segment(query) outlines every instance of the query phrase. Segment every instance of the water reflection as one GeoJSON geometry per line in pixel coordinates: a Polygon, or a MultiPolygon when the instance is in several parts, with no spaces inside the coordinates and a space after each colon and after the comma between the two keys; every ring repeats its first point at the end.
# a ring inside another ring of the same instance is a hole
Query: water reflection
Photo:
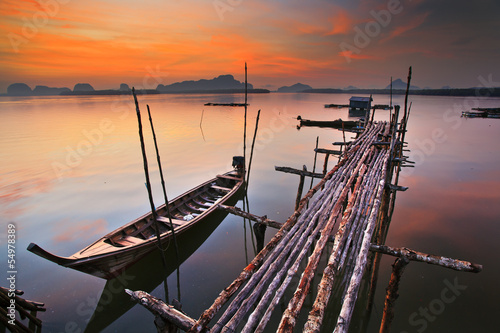
{"type": "MultiPolygon", "coordinates": [[[[127,288],[134,291],[141,290],[150,293],[169,278],[168,291],[174,298],[181,294],[177,288],[182,286],[185,283],[189,285],[189,277],[184,277],[182,273],[182,266],[179,268],[181,280],[177,280],[177,277],[171,276],[173,272],[177,270],[175,248],[172,242],[164,253],[168,263],[166,269],[161,262],[161,256],[159,252],[155,251],[139,261],[115,278],[107,281],[104,287],[94,312],[87,325],[84,332],[99,332],[103,330],[114,322],[129,310],[137,304],[130,300],[130,296],[123,291],[127,288]],[[174,277],[178,285],[176,287],[173,281],[174,277]]],[[[177,237],[179,248],[179,260],[181,264],[195,252],[205,241],[223,220],[228,215],[225,212],[217,211],[203,222],[196,225],[191,229],[182,234],[177,237]]],[[[235,204],[236,199],[229,204],[235,204]]],[[[165,299],[164,294],[159,297],[165,299]]]]}

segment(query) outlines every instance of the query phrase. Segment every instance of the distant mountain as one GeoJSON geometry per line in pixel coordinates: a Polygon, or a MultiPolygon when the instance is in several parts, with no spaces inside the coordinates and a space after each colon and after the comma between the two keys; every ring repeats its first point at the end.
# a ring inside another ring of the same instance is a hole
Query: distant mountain
{"type": "Polygon", "coordinates": [[[37,85],[33,91],[33,95],[41,96],[54,95],[59,95],[62,93],[72,91],[68,88],[57,88],[38,85],[37,85]]]}
{"type": "Polygon", "coordinates": [[[343,90],[357,90],[358,88],[354,86],[350,85],[347,87],[343,88],[343,90]]]}
{"type": "MultiPolygon", "coordinates": [[[[407,83],[398,78],[392,82],[392,89],[406,89],[407,87],[407,83]]],[[[420,88],[416,86],[410,85],[410,89],[420,89],[420,88]]],[[[391,89],[391,85],[390,84],[384,89],[391,89]]]]}
{"type": "Polygon", "coordinates": [[[90,85],[91,84],[86,83],[79,83],[75,85],[73,89],[73,92],[92,92],[96,90],[90,85]]]}
{"type": "MultiPolygon", "coordinates": [[[[168,93],[179,92],[202,91],[226,90],[239,89],[245,89],[245,83],[234,79],[233,75],[221,75],[217,77],[210,80],[203,79],[196,81],[186,81],[178,82],[168,85],[159,84],[156,89],[160,92],[168,93]]],[[[247,87],[249,90],[254,88],[252,84],[248,84],[247,87]]]]}
{"type": "Polygon", "coordinates": [[[308,89],[312,89],[312,87],[311,86],[299,83],[297,83],[291,86],[284,86],[277,89],[277,92],[286,93],[302,92],[303,91],[308,89]]]}
{"type": "Polygon", "coordinates": [[[122,83],[121,85],[120,83],[120,86],[119,90],[122,91],[129,91],[131,90],[129,86],[127,85],[129,84],[122,83]]]}
{"type": "Polygon", "coordinates": [[[9,85],[7,89],[7,95],[16,96],[29,96],[33,94],[32,90],[27,84],[23,83],[16,83],[9,85]]]}

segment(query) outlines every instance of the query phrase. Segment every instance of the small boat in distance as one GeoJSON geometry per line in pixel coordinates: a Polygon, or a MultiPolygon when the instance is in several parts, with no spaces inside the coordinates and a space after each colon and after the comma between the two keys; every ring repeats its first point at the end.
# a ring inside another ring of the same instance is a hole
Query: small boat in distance
{"type": "Polygon", "coordinates": [[[351,129],[358,126],[359,122],[357,121],[344,121],[341,119],[325,121],[320,121],[304,119],[299,115],[297,119],[300,123],[300,127],[304,126],[325,127],[340,129],[342,129],[342,125],[346,129],[351,129]]]}
{"type": "MultiPolygon", "coordinates": [[[[82,250],[68,257],[61,257],[53,254],[32,243],[28,246],[28,250],[44,258],[60,265],[102,278],[109,279],[118,275],[126,268],[157,248],[157,239],[152,211],[109,233],[82,250]]],[[[244,179],[244,164],[241,157],[233,157],[234,170],[218,176],[169,201],[170,214],[176,237],[202,221],[214,212],[219,204],[223,204],[234,196],[242,186],[244,179]]],[[[165,203],[156,210],[159,231],[162,244],[167,243],[173,236],[165,203]]]]}

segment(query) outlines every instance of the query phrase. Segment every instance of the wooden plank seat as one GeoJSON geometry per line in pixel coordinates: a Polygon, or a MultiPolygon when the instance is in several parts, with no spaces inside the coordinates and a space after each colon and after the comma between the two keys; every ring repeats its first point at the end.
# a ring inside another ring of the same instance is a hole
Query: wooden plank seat
{"type": "Polygon", "coordinates": [[[117,240],[114,240],[114,243],[117,244],[124,246],[136,245],[141,243],[145,241],[144,240],[137,237],[131,236],[126,236],[122,238],[117,240]]]}
{"type": "MultiPolygon", "coordinates": [[[[187,223],[188,221],[183,220],[179,219],[172,218],[172,224],[174,225],[174,229],[177,226],[179,226],[187,223]]],[[[165,223],[168,228],[170,229],[170,221],[168,217],[158,216],[157,220],[160,222],[165,223]]]]}
{"type": "Polygon", "coordinates": [[[232,180],[239,181],[242,179],[235,176],[227,175],[217,175],[217,178],[226,179],[232,180]]]}
{"type": "Polygon", "coordinates": [[[206,196],[205,194],[201,195],[201,193],[199,197],[203,199],[204,201],[209,202],[213,204],[217,199],[212,196],[209,195],[211,194],[206,193],[206,196]]]}
{"type": "Polygon", "coordinates": [[[177,209],[180,213],[184,215],[189,215],[187,214],[193,215],[194,212],[188,207],[182,205],[178,207],[177,208],[177,209]]]}
{"type": "Polygon", "coordinates": [[[208,201],[206,202],[202,202],[202,200],[194,199],[193,198],[193,202],[194,202],[198,205],[202,207],[204,207],[208,208],[212,206],[214,204],[212,203],[208,203],[208,201]]]}
{"type": "Polygon", "coordinates": [[[200,207],[196,206],[196,203],[193,204],[194,200],[193,202],[189,202],[185,204],[187,207],[197,212],[201,213],[207,209],[203,207],[200,207]]]}
{"type": "Polygon", "coordinates": [[[218,190],[225,191],[225,192],[229,192],[233,189],[229,188],[223,187],[222,186],[212,185],[211,188],[218,190]]]}

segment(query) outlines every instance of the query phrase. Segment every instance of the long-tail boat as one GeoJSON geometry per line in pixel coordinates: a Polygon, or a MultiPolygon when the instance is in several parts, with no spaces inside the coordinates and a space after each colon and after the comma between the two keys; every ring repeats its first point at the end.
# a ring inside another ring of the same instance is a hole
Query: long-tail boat
{"type": "MultiPolygon", "coordinates": [[[[99,277],[109,279],[118,275],[125,269],[158,247],[155,223],[152,211],[107,234],[83,249],[68,257],[57,256],[32,243],[28,246],[28,250],[44,258],[60,265],[99,277]]],[[[242,186],[244,179],[244,162],[235,158],[233,162],[234,170],[216,177],[194,188],[170,201],[168,211],[165,204],[157,208],[156,212],[157,218],[157,224],[160,234],[161,244],[167,243],[173,236],[171,224],[175,235],[179,235],[198,223],[203,223],[203,220],[214,212],[219,204],[223,204],[235,195],[242,186]]]]}

